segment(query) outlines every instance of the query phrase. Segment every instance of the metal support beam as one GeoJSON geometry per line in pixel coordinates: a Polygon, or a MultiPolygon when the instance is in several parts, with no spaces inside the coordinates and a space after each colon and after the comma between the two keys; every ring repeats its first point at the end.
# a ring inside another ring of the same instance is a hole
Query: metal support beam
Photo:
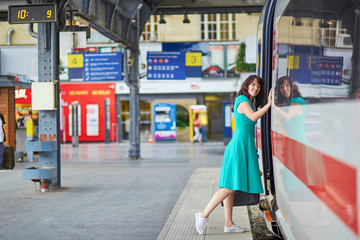
{"type": "Polygon", "coordinates": [[[129,107],[130,111],[130,141],[129,158],[135,160],[140,158],[140,117],[139,98],[140,100],[139,91],[139,48],[138,48],[141,29],[141,21],[140,17],[142,4],[139,4],[137,9],[134,13],[129,24],[126,36],[134,40],[134,44],[137,48],[126,49],[124,52],[124,60],[126,64],[125,71],[125,81],[130,89],[129,107]]]}
{"type": "MultiPolygon", "coordinates": [[[[46,86],[50,86],[44,82],[53,83],[54,99],[49,100],[54,102],[54,107],[49,110],[45,107],[39,107],[39,122],[39,141],[28,141],[25,148],[29,151],[39,151],[39,167],[34,167],[23,170],[23,178],[26,179],[38,180],[47,188],[49,183],[51,187],[61,187],[60,140],[60,123],[59,82],[58,83],[59,76],[59,35],[57,22],[53,22],[51,23],[38,23],[38,83],[43,82],[46,86]]],[[[46,3],[46,1],[35,1],[35,3],[46,3]]]]}
{"type": "Polygon", "coordinates": [[[139,102],[139,87],[137,86],[134,86],[130,87],[130,137],[130,141],[129,158],[132,159],[139,159],[140,157],[140,129],[139,102]]]}
{"type": "MultiPolygon", "coordinates": [[[[122,129],[121,112],[121,100],[119,95],[117,93],[116,96],[116,130],[117,128],[116,138],[118,143],[122,142],[123,135],[122,133],[122,129]]],[[[125,66],[126,68],[126,65],[125,66]]]]}
{"type": "Polygon", "coordinates": [[[124,59],[126,63],[125,72],[125,83],[129,86],[130,90],[129,104],[130,104],[129,108],[130,112],[130,134],[129,136],[130,140],[129,159],[140,159],[140,124],[139,95],[139,71],[138,67],[139,61],[139,54],[138,50],[124,50],[124,59]],[[130,57],[128,57],[128,52],[130,52],[130,57]]]}
{"type": "MultiPolygon", "coordinates": [[[[58,40],[58,33],[56,23],[38,23],[38,38],[39,82],[54,82],[58,80],[59,51],[58,40]]],[[[56,168],[56,175],[51,177],[50,183],[52,187],[61,187],[60,150],[60,141],[59,106],[59,100],[58,96],[59,92],[59,85],[57,81],[56,86],[56,92],[57,110],[43,110],[39,111],[39,135],[46,136],[46,141],[51,141],[50,136],[56,136],[57,144],[57,150],[52,152],[39,152],[39,168],[56,168]]]]}

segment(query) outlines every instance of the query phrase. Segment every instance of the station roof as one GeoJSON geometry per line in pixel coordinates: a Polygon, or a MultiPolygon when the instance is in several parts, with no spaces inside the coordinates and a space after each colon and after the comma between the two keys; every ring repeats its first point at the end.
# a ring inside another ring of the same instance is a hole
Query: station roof
{"type": "Polygon", "coordinates": [[[262,8],[264,4],[265,0],[221,0],[223,1],[215,0],[163,0],[159,6],[155,9],[154,14],[180,14],[189,13],[187,14],[196,13],[196,14],[203,13],[242,13],[261,12],[262,8]]]}
{"type": "MultiPolygon", "coordinates": [[[[152,14],[165,14],[169,15],[174,14],[213,13],[235,13],[260,12],[264,4],[265,0],[170,0],[54,0],[58,8],[63,14],[62,22],[64,22],[65,15],[65,11],[71,11],[73,15],[77,15],[83,18],[89,22],[90,26],[114,41],[122,44],[128,48],[137,49],[140,34],[147,21],[152,14]]],[[[0,20],[7,21],[7,13],[8,5],[15,5],[36,3],[41,2],[36,0],[15,0],[11,1],[0,1],[0,20]]]]}

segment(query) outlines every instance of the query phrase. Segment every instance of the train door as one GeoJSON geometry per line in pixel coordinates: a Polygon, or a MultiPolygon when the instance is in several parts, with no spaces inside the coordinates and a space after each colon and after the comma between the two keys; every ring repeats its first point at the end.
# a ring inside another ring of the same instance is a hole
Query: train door
{"type": "MultiPolygon", "coordinates": [[[[275,181],[272,150],[271,112],[269,110],[256,125],[256,144],[258,148],[259,162],[263,170],[263,179],[265,194],[264,199],[261,200],[260,207],[263,210],[268,229],[276,235],[282,237],[275,212],[278,210],[276,202],[275,181]]],[[[257,74],[264,79],[266,98],[269,91],[272,87],[273,69],[274,69],[275,47],[273,40],[274,34],[274,17],[276,4],[282,1],[273,0],[266,1],[260,17],[257,36],[257,74]]]]}
{"type": "Polygon", "coordinates": [[[259,71],[262,77],[272,79],[274,102],[271,113],[271,142],[272,159],[271,164],[267,165],[266,151],[263,145],[270,141],[266,141],[266,118],[261,122],[261,151],[265,170],[273,170],[266,173],[265,179],[274,184],[274,188],[267,186],[266,199],[273,201],[265,201],[267,210],[270,229],[274,230],[274,225],[278,224],[285,239],[359,239],[359,193],[358,172],[359,166],[358,157],[360,153],[359,130],[360,109],[358,100],[360,83],[359,72],[359,43],[358,38],[360,34],[359,27],[360,15],[358,10],[360,6],[359,2],[350,0],[311,0],[299,1],[277,0],[273,17],[267,18],[264,14],[262,29],[266,28],[266,21],[272,22],[273,29],[268,39],[261,34],[261,53],[259,71]]]}

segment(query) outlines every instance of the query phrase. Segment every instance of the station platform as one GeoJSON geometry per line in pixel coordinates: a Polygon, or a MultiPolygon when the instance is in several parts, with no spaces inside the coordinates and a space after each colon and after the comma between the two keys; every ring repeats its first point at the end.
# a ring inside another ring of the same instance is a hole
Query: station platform
{"type": "Polygon", "coordinates": [[[217,183],[225,147],[222,142],[210,142],[202,145],[187,143],[169,143],[141,144],[141,153],[143,157],[139,160],[128,160],[129,143],[81,143],[77,149],[68,144],[61,145],[61,188],[42,193],[38,185],[29,180],[22,179],[22,170],[38,164],[36,157],[34,162],[16,162],[15,170],[0,170],[0,206],[1,212],[0,239],[5,240],[9,239],[13,240],[22,239],[35,240],[50,239],[54,240],[91,239],[149,240],[158,239],[252,239],[248,215],[246,207],[234,207],[234,222],[246,228],[246,233],[223,233],[224,217],[223,209],[220,205],[209,217],[209,225],[206,235],[199,235],[195,228],[195,213],[203,209],[217,188],[217,183]]]}
{"type": "Polygon", "coordinates": [[[204,235],[199,235],[196,230],[195,225],[195,213],[201,211],[206,205],[214,193],[218,188],[218,181],[220,172],[220,168],[199,168],[194,171],[171,213],[171,214],[164,226],[157,239],[158,240],[186,239],[191,240],[191,239],[218,240],[220,239],[225,240],[253,240],[248,214],[247,207],[234,207],[233,218],[236,223],[247,230],[243,233],[224,233],[224,214],[223,207],[219,206],[212,212],[208,219],[208,226],[204,235]]]}

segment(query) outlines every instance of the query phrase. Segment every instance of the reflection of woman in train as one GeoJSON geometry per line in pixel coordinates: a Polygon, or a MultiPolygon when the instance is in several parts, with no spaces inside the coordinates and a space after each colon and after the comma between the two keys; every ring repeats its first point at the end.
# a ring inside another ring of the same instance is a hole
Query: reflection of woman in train
{"type": "MultiPolygon", "coordinates": [[[[308,146],[308,141],[305,130],[305,116],[307,112],[307,108],[306,103],[298,89],[297,85],[292,83],[290,77],[285,76],[277,79],[275,90],[275,100],[274,113],[279,116],[284,127],[287,139],[284,151],[284,165],[300,180],[312,190],[317,192],[321,198],[333,198],[332,188],[326,187],[326,174],[322,155],[317,151],[308,146]],[[278,106],[288,106],[285,110],[278,106]]],[[[293,194],[296,194],[298,189],[302,185],[296,184],[298,181],[289,171],[281,172],[281,175],[284,183],[284,187],[288,194],[291,201],[293,194]]],[[[325,209],[321,206],[316,206],[317,211],[318,211],[316,219],[312,224],[320,226],[326,224],[326,220],[325,209]]],[[[301,199],[301,196],[296,196],[295,199],[301,199]]],[[[344,205],[344,202],[343,202],[338,205],[344,205]]]]}
{"type": "Polygon", "coordinates": [[[202,141],[202,135],[200,131],[201,127],[201,119],[199,117],[199,113],[196,113],[195,116],[194,122],[194,126],[195,136],[193,137],[193,141],[191,142],[198,141],[201,145],[202,141]]]}
{"type": "Polygon", "coordinates": [[[274,109],[280,116],[284,121],[286,125],[286,130],[287,136],[293,138],[302,143],[306,144],[307,140],[305,134],[304,120],[307,109],[305,100],[301,96],[301,94],[298,89],[297,85],[293,84],[289,76],[285,76],[278,79],[276,83],[275,94],[275,105],[274,109]],[[286,112],[276,106],[291,106],[286,112]]]}
{"type": "Polygon", "coordinates": [[[277,79],[275,90],[275,104],[274,111],[282,120],[285,130],[286,136],[289,138],[286,151],[288,155],[285,156],[286,165],[291,170],[307,185],[316,185],[325,183],[325,172],[321,156],[314,156],[315,151],[309,151],[305,128],[305,117],[307,112],[307,108],[305,100],[302,97],[297,85],[293,83],[288,75],[277,79]],[[289,106],[288,110],[282,110],[284,109],[277,106],[289,106]],[[319,159],[315,161],[310,159],[319,159]],[[293,144],[298,142],[301,144],[293,144]]]}
{"type": "Polygon", "coordinates": [[[233,107],[236,125],[235,132],[224,153],[219,182],[219,189],[215,193],[203,211],[196,213],[196,228],[199,234],[204,234],[207,223],[207,218],[211,213],[222,201],[224,202],[225,222],[224,232],[244,232],[245,229],[234,224],[232,217],[234,197],[235,190],[237,190],[249,193],[262,193],[263,191],[256,148],[254,139],[255,137],[255,125],[257,120],[263,116],[270,107],[272,96],[272,91],[270,90],[268,98],[268,103],[258,110],[257,108],[263,106],[264,97],[265,93],[264,88],[264,81],[259,77],[255,75],[250,75],[244,82],[238,94],[233,103],[233,107]]]}

